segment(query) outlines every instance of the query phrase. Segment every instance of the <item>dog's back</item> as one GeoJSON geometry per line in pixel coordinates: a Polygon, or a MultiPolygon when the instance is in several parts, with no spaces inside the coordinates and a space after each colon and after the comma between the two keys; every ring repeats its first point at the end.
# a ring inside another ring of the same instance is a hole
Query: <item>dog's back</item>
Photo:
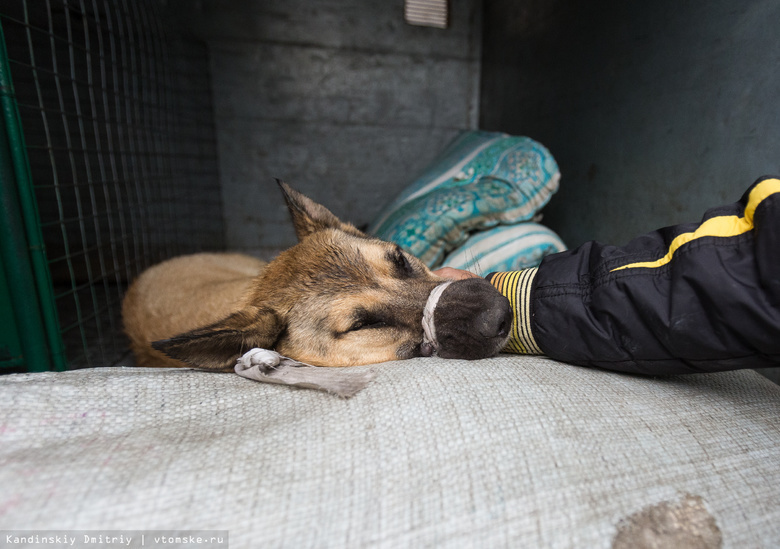
{"type": "Polygon", "coordinates": [[[246,255],[225,253],[203,253],[174,258],[154,266],[142,273],[129,288],[123,304],[123,319],[138,366],[171,367],[182,366],[181,362],[172,359],[151,347],[149,343],[214,323],[240,308],[252,281],[264,269],[264,262],[246,255]]]}

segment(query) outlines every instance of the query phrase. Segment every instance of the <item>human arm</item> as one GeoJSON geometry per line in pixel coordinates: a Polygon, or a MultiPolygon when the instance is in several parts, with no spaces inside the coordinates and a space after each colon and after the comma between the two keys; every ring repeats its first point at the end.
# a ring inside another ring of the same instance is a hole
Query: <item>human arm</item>
{"type": "Polygon", "coordinates": [[[780,179],[766,178],[758,180],[737,203],[707,210],[701,222],[672,226],[642,236],[619,248],[591,241],[574,250],[547,256],[538,268],[510,273],[492,273],[486,278],[510,300],[514,311],[513,335],[505,350],[544,355],[573,364],[644,374],[676,374],[780,366],[780,179]]]}

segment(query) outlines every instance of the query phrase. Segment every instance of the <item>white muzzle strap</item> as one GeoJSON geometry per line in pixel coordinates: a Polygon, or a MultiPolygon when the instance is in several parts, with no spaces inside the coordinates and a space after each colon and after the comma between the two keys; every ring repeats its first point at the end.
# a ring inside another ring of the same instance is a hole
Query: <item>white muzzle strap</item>
{"type": "Polygon", "coordinates": [[[439,347],[439,343],[436,338],[436,332],[434,322],[434,312],[440,298],[445,289],[453,282],[449,281],[437,286],[432,290],[423,311],[422,325],[424,334],[423,341],[423,345],[430,345],[435,354],[439,347]]]}

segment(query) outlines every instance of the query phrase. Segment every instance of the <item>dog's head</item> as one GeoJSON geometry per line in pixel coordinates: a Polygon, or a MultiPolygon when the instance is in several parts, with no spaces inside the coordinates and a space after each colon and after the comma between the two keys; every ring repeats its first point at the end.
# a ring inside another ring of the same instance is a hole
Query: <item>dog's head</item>
{"type": "Polygon", "coordinates": [[[176,359],[201,368],[231,371],[239,355],[254,347],[273,349],[298,361],[321,366],[349,366],[431,355],[435,351],[441,357],[476,359],[495,355],[506,342],[512,316],[508,301],[482,278],[453,282],[447,289],[446,305],[435,312],[435,323],[440,345],[436,349],[424,340],[422,321],[424,309],[433,289],[446,281],[431,272],[423,263],[394,244],[368,236],[350,224],[341,221],[327,209],[280,182],[300,242],[274,259],[254,281],[242,308],[215,324],[153,343],[153,347],[176,359]]]}

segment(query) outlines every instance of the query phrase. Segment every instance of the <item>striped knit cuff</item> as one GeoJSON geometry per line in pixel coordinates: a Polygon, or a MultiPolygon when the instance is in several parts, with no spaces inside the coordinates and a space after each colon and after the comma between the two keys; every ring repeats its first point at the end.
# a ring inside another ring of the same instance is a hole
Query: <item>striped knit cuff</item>
{"type": "Polygon", "coordinates": [[[531,288],[538,268],[530,268],[519,271],[502,272],[489,274],[486,278],[500,293],[509,299],[513,312],[513,319],[510,337],[503,351],[524,354],[543,354],[533,336],[531,328],[530,305],[531,288]]]}

